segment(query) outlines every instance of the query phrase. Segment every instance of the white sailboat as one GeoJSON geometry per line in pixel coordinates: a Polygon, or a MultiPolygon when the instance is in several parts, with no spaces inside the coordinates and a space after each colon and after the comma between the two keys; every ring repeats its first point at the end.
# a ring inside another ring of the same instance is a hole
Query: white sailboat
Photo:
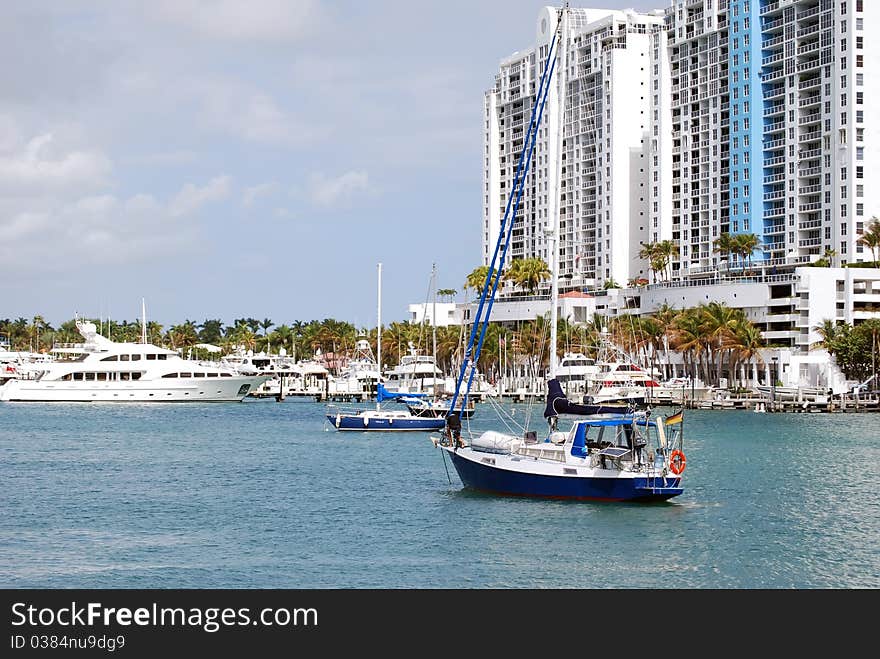
{"type": "MultiPolygon", "coordinates": [[[[407,409],[383,409],[381,403],[385,400],[398,398],[397,395],[389,393],[379,380],[377,384],[377,401],[374,409],[349,410],[345,411],[332,406],[328,406],[326,417],[338,431],[415,431],[436,430],[445,426],[445,420],[441,418],[422,417],[414,415],[407,409]]],[[[382,327],[381,322],[381,286],[382,264],[378,263],[377,346],[377,363],[381,366],[382,327]]]]}
{"type": "MultiPolygon", "coordinates": [[[[559,211],[556,207],[551,235],[551,347],[547,405],[544,414],[549,423],[547,434],[539,440],[537,432],[526,432],[521,436],[494,430],[471,436],[463,434],[460,420],[454,412],[448,413],[446,434],[431,439],[451,460],[465,487],[497,494],[551,498],[637,501],[665,501],[682,493],[681,475],[685,467],[685,456],[681,449],[683,418],[681,412],[666,419],[639,414],[596,415],[592,408],[572,404],[565,397],[555,376],[557,365],[556,353],[559,211]],[[590,415],[576,420],[567,432],[556,429],[560,414],[580,415],[585,413],[590,415]]],[[[531,161],[535,140],[554,69],[558,70],[560,115],[557,154],[561,153],[568,35],[568,6],[559,10],[556,34],[550,46],[525,142],[517,168],[516,182],[509,198],[489,270],[493,274],[485,284],[451,408],[453,410],[460,394],[466,402],[474,366],[479,355],[510,241],[513,223],[531,161]]],[[[558,154],[557,170],[562,166],[558,154]]],[[[561,200],[557,189],[556,204],[561,200]]]]}

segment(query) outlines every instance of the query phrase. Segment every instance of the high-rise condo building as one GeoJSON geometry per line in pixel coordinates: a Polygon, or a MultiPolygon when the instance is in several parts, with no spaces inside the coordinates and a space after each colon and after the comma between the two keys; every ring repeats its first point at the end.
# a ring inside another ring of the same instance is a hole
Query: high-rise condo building
{"type": "MultiPolygon", "coordinates": [[[[722,234],[756,234],[761,246],[752,259],[779,272],[824,258],[836,265],[873,258],[857,241],[873,214],[878,213],[878,194],[865,179],[880,166],[880,145],[867,134],[878,59],[877,45],[870,43],[865,29],[880,10],[880,3],[867,0],[675,0],[667,10],[667,56],[670,68],[669,86],[671,153],[665,152],[663,98],[654,99],[659,138],[652,155],[655,222],[661,223],[671,204],[671,237],[680,246],[672,276],[702,276],[717,269],[729,256],[717,250],[715,240],[722,234]]],[[[662,76],[654,80],[662,88],[662,76]]]]}
{"type": "MultiPolygon", "coordinates": [[[[664,33],[665,17],[661,11],[649,14],[601,9],[570,9],[565,61],[565,107],[561,168],[557,170],[557,137],[560,119],[558,87],[552,83],[537,137],[533,158],[513,227],[510,259],[539,257],[550,263],[549,233],[558,198],[560,206],[559,270],[561,291],[599,286],[610,281],[623,285],[634,278],[647,277],[647,266],[639,257],[641,243],[651,240],[649,209],[649,173],[652,65],[651,46],[655,34],[664,33]]],[[[485,93],[484,121],[483,264],[490,260],[514,180],[545,62],[558,23],[558,9],[547,7],[538,16],[536,45],[503,59],[493,87],[485,93]]]]}

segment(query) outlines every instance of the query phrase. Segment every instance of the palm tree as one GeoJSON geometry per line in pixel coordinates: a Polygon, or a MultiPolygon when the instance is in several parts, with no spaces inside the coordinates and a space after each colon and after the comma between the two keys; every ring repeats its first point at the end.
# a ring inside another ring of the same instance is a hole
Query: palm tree
{"type": "Polygon", "coordinates": [[[880,257],[877,256],[880,251],[880,219],[874,216],[861,236],[857,241],[858,244],[868,247],[871,250],[875,266],[880,262],[880,257]]]}
{"type": "Polygon", "coordinates": [[[437,290],[437,295],[441,298],[448,302],[452,301],[458,293],[458,290],[445,288],[437,290]]]}
{"type": "MultiPolygon", "coordinates": [[[[477,294],[479,296],[485,288],[487,279],[490,278],[490,267],[485,265],[476,268],[468,275],[464,284],[464,289],[473,289],[477,294]]],[[[494,270],[491,274],[494,275],[494,270]]]]}
{"type": "Polygon", "coordinates": [[[199,339],[201,343],[217,344],[221,341],[223,333],[223,322],[219,319],[207,319],[199,325],[199,339]]]}
{"type": "Polygon", "coordinates": [[[673,240],[664,240],[658,243],[658,252],[663,260],[663,267],[666,271],[666,278],[667,280],[671,279],[671,270],[673,258],[679,256],[679,247],[673,240]]]}
{"type": "Polygon", "coordinates": [[[834,249],[826,248],[823,256],[816,260],[811,265],[815,267],[832,267],[833,262],[833,258],[837,256],[837,253],[834,249]]]}
{"type": "Polygon", "coordinates": [[[711,302],[701,308],[704,322],[703,327],[707,343],[713,347],[718,356],[717,361],[716,382],[720,387],[720,380],[723,369],[723,363],[725,348],[725,344],[729,339],[737,322],[744,318],[741,310],[730,308],[725,303],[711,302]]]}
{"type": "Polygon", "coordinates": [[[682,352],[686,368],[689,366],[692,377],[696,377],[698,367],[705,343],[704,335],[702,312],[697,308],[683,310],[676,318],[672,330],[672,345],[675,350],[682,352]]]}
{"type": "Polygon", "coordinates": [[[293,330],[290,326],[283,324],[275,329],[271,334],[271,337],[278,343],[280,348],[284,348],[285,350],[292,345],[294,338],[293,330]]]}
{"type": "Polygon", "coordinates": [[[652,314],[653,319],[657,322],[662,333],[660,339],[663,343],[664,354],[665,358],[664,369],[664,376],[668,378],[669,374],[665,371],[668,367],[670,362],[669,355],[669,341],[671,337],[675,322],[680,312],[665,302],[652,314]]]}
{"type": "Polygon", "coordinates": [[[737,234],[734,238],[737,249],[737,253],[747,261],[749,269],[751,269],[751,262],[752,254],[761,247],[761,239],[756,235],[751,233],[737,234]]]}
{"type": "Polygon", "coordinates": [[[840,332],[840,326],[834,320],[828,319],[824,319],[820,324],[813,327],[813,331],[817,333],[821,337],[819,341],[815,342],[810,345],[810,349],[825,349],[832,355],[835,350],[835,344],[840,332]]]}
{"type": "Polygon", "coordinates": [[[514,260],[504,278],[512,281],[514,285],[522,288],[534,296],[541,282],[551,278],[552,274],[546,262],[539,258],[534,257],[529,259],[514,260]]]}
{"type": "Polygon", "coordinates": [[[737,247],[736,242],[731,234],[727,233],[722,233],[718,238],[713,241],[713,251],[717,253],[722,253],[727,255],[727,270],[730,271],[732,256],[737,247]]]}
{"type": "Polygon", "coordinates": [[[731,374],[735,377],[737,363],[744,361],[747,365],[752,364],[755,358],[759,364],[763,362],[759,351],[765,344],[760,330],[752,323],[743,317],[735,321],[731,332],[728,337],[727,346],[732,352],[731,374]]]}
{"type": "Polygon", "coordinates": [[[649,265],[649,274],[654,273],[656,283],[656,275],[658,271],[657,265],[662,269],[659,247],[659,243],[650,243],[648,244],[643,244],[638,254],[639,258],[646,260],[649,265]]]}
{"type": "Polygon", "coordinates": [[[183,350],[193,347],[198,341],[198,333],[195,322],[187,320],[182,324],[173,326],[168,330],[167,337],[173,349],[179,349],[183,350]]]}

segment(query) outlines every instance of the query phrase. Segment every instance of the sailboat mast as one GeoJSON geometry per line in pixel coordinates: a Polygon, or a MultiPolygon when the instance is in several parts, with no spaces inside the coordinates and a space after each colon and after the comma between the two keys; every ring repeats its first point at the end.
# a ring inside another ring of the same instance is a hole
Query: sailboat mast
{"type": "MultiPolygon", "coordinates": [[[[432,264],[432,280],[433,292],[432,315],[432,354],[436,363],[437,346],[436,323],[437,318],[436,315],[436,299],[437,295],[436,280],[436,264],[432,264]]],[[[435,381],[434,392],[436,395],[436,383],[435,381]]]]}
{"type": "Polygon", "coordinates": [[[381,383],[381,371],[382,367],[381,360],[381,338],[382,333],[381,326],[381,284],[382,264],[378,263],[378,276],[377,287],[378,291],[377,296],[377,368],[379,376],[378,375],[377,390],[377,410],[380,409],[380,404],[378,394],[378,388],[381,383]]]}
{"type": "Polygon", "coordinates": [[[561,36],[558,53],[559,58],[557,99],[558,109],[556,147],[556,161],[554,207],[552,215],[552,232],[550,236],[550,259],[551,281],[550,312],[550,343],[549,374],[551,379],[556,377],[558,361],[557,352],[558,295],[560,219],[562,211],[562,158],[564,138],[567,60],[567,25],[568,7],[567,3],[560,11],[561,36]]]}

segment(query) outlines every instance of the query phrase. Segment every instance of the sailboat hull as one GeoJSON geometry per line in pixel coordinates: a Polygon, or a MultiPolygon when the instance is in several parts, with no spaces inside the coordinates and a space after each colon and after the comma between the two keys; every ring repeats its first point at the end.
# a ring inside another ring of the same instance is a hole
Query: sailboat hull
{"type": "Polygon", "coordinates": [[[610,477],[585,477],[531,473],[500,468],[493,463],[496,459],[489,455],[480,456],[480,461],[466,457],[459,452],[450,450],[449,454],[461,480],[465,487],[481,491],[505,495],[574,500],[653,502],[668,500],[683,493],[680,477],[653,477],[635,475],[631,477],[621,477],[618,473],[610,477]]]}
{"type": "Polygon", "coordinates": [[[327,419],[338,431],[429,431],[442,429],[446,423],[444,418],[417,417],[405,418],[386,418],[373,416],[351,415],[339,414],[341,415],[327,415],[327,419]]]}

